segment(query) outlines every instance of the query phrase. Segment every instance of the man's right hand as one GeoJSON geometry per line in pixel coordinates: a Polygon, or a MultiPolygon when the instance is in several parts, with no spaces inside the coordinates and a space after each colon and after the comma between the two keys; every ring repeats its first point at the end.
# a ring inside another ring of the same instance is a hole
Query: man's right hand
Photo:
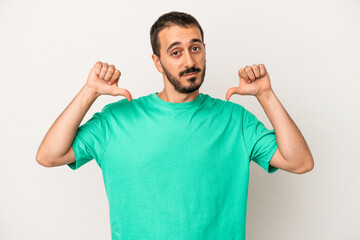
{"type": "Polygon", "coordinates": [[[120,71],[116,69],[114,65],[109,65],[98,60],[94,65],[91,70],[85,85],[89,87],[95,91],[97,96],[104,95],[109,95],[116,96],[121,95],[125,97],[130,101],[132,100],[132,96],[128,90],[118,87],[118,83],[121,73],[120,71]]]}

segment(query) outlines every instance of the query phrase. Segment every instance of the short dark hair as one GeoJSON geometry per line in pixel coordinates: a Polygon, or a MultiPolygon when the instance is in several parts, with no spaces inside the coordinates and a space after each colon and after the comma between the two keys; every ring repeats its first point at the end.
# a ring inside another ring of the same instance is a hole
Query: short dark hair
{"type": "Polygon", "coordinates": [[[198,27],[201,33],[202,40],[204,43],[204,34],[202,29],[200,25],[196,19],[192,16],[189,14],[181,12],[180,12],[173,11],[168,13],[164,14],[158,18],[156,22],[152,25],[150,32],[150,37],[152,49],[154,54],[160,57],[160,43],[158,37],[160,31],[167,27],[173,26],[175,25],[187,28],[187,27],[192,26],[198,27]]]}

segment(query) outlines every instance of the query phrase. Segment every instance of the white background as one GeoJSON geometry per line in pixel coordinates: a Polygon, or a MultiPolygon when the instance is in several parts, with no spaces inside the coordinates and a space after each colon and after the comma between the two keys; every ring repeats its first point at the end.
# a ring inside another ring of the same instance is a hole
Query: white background
{"type": "MultiPolygon", "coordinates": [[[[75,171],[66,166],[46,168],[36,163],[35,157],[38,147],[50,126],[71,101],[83,85],[92,66],[98,60],[114,64],[122,73],[119,86],[128,89],[134,98],[162,90],[163,81],[152,62],[149,35],[151,25],[161,14],[174,10],[191,13],[202,25],[207,46],[207,74],[200,91],[224,100],[227,89],[238,84],[237,70],[247,65],[264,63],[268,70],[274,91],[303,134],[312,152],[315,162],[314,170],[301,176],[280,170],[273,174],[269,174],[253,162],[251,166],[247,220],[247,240],[360,239],[360,175],[359,140],[360,106],[359,62],[360,56],[360,1],[265,1],[176,1],[172,3],[168,1],[20,1],[0,0],[0,105],[1,113],[0,136],[0,240],[35,239],[57,240],[64,239],[110,239],[108,205],[101,172],[94,160],[75,171]]],[[[273,128],[255,97],[233,95],[230,100],[244,106],[256,115],[269,128],[273,128]]],[[[123,97],[100,96],[84,118],[83,123],[106,104],[123,99],[123,97]]]]}

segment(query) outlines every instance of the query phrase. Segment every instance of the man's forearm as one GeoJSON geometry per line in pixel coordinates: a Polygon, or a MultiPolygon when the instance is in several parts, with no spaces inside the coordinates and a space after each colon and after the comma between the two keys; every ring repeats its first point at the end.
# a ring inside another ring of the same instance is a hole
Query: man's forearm
{"type": "Polygon", "coordinates": [[[300,168],[304,166],[313,166],[313,159],[310,151],[307,145],[305,140],[300,131],[294,122],[288,114],[273,91],[268,91],[260,94],[257,98],[269,119],[275,131],[277,144],[280,152],[287,161],[291,161],[294,166],[298,166],[300,168]]]}
{"type": "Polygon", "coordinates": [[[70,148],[76,134],[78,128],[80,124],[86,113],[99,95],[93,90],[85,85],[84,85],[79,92],[68,106],[60,115],[49,129],[42,142],[37,153],[36,159],[42,162],[48,162],[52,161],[57,158],[63,156],[67,153],[70,148]]]}

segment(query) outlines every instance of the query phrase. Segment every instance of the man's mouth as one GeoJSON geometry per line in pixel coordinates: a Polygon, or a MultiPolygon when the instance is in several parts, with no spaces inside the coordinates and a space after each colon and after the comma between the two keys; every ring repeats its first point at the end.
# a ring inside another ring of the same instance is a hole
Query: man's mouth
{"type": "Polygon", "coordinates": [[[194,72],[192,73],[182,75],[186,77],[190,76],[194,76],[198,73],[196,72],[194,72]]]}
{"type": "Polygon", "coordinates": [[[200,68],[192,67],[190,68],[188,68],[184,71],[179,73],[180,78],[182,76],[194,76],[198,73],[202,71],[201,70],[200,68]]]}

